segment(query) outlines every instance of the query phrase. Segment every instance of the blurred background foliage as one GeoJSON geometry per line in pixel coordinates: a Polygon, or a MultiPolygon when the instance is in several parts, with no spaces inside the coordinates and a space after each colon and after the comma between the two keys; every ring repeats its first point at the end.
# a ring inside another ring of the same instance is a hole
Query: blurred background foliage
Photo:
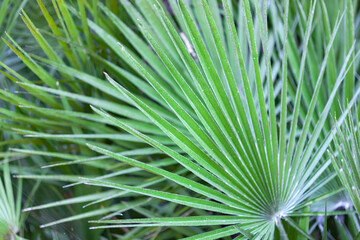
{"type": "MultiPolygon", "coordinates": [[[[189,79],[186,69],[152,5],[150,0],[51,0],[1,0],[0,5],[0,70],[0,150],[0,167],[2,171],[0,185],[0,238],[11,239],[22,237],[29,239],[178,239],[214,230],[220,226],[166,227],[162,226],[140,227],[125,227],[89,230],[89,220],[126,218],[203,216],[207,211],[163,201],[132,192],[85,185],[79,177],[88,178],[107,179],[120,184],[144,187],[195,197],[200,195],[174,183],[165,178],[92,151],[86,144],[91,144],[167,170],[178,175],[201,182],[197,177],[161,151],[151,147],[142,140],[116,127],[114,123],[94,113],[89,104],[106,110],[131,127],[155,139],[162,144],[186,156],[187,154],[105,79],[103,72],[108,73],[112,78],[154,109],[191,139],[193,138],[169,107],[145,79],[139,71],[121,52],[119,42],[156,77],[186,107],[191,107],[174,83],[168,80],[172,77],[147,41],[137,21],[139,17],[149,26],[174,64],[189,79]]],[[[298,128],[302,128],[330,38],[339,18],[344,15],[329,54],[324,80],[310,125],[309,139],[319,120],[350,49],[355,48],[349,59],[353,62],[331,106],[331,113],[327,118],[316,145],[318,148],[332,131],[336,117],[340,117],[359,89],[359,59],[356,54],[359,49],[360,9],[359,0],[316,1],[311,34],[308,42],[298,128]]],[[[315,201],[300,209],[305,214],[293,218],[301,228],[317,239],[326,236],[330,239],[353,239],[359,231],[359,219],[352,211],[352,204],[330,165],[323,175],[323,179],[330,179],[307,198],[315,201]]],[[[288,43],[288,111],[292,112],[294,108],[308,17],[313,1],[303,0],[289,2],[288,43]]],[[[284,15],[284,4],[280,1],[267,1],[267,24],[269,52],[273,80],[276,111],[276,120],[280,122],[281,104],[284,15]]],[[[254,71],[242,1],[231,0],[231,4],[253,96],[257,96],[254,71]]],[[[208,37],[208,30],[203,23],[204,18],[196,1],[184,1],[191,11],[216,67],[220,68],[220,61],[215,57],[214,44],[208,37]]],[[[163,1],[162,6],[183,37],[184,42],[191,41],[176,0],[163,1]]],[[[261,44],[261,25],[255,10],[255,4],[251,1],[262,82],[265,86],[267,80],[266,55],[261,44]]],[[[213,12],[224,43],[229,45],[221,1],[211,0],[209,4],[213,12]]],[[[292,224],[284,220],[282,224],[289,239],[305,239],[292,224]]],[[[229,46],[227,53],[231,63],[236,62],[229,46]]],[[[198,62],[196,53],[189,47],[192,57],[198,62]]],[[[237,82],[241,82],[240,72],[235,72],[237,82]]],[[[264,87],[264,98],[269,100],[269,94],[264,87]]],[[[237,238],[235,233],[222,239],[237,238]]],[[[282,233],[276,230],[275,239],[282,233]]],[[[290,130],[291,121],[289,117],[287,125],[290,130]]],[[[324,153],[323,160],[329,157],[324,153]]]]}

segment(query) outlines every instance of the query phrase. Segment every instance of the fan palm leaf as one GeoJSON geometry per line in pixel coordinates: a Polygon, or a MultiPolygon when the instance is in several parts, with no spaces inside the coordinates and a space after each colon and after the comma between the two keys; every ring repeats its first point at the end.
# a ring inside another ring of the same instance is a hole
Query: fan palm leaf
{"type": "MultiPolygon", "coordinates": [[[[331,145],[334,131],[332,113],[341,124],[358,97],[360,90],[355,87],[355,75],[358,63],[354,15],[355,4],[348,0],[344,2],[346,9],[335,17],[334,10],[323,1],[314,1],[291,4],[286,0],[281,4],[262,1],[193,1],[169,1],[168,6],[157,0],[119,1],[79,1],[75,3],[58,0],[50,8],[37,0],[50,30],[40,30],[30,15],[23,11],[22,19],[42,50],[43,54],[31,54],[10,33],[3,41],[33,73],[34,77],[23,76],[5,62],[1,63],[6,77],[27,91],[25,96],[2,90],[0,97],[15,108],[15,113],[4,109],[0,112],[7,121],[1,127],[7,131],[25,136],[30,146],[25,143],[13,149],[15,154],[25,157],[26,166],[45,166],[42,170],[30,167],[18,178],[42,180],[46,184],[62,181],[71,183],[73,198],[65,200],[52,197],[52,203],[39,202],[37,206],[25,208],[29,211],[66,206],[77,203],[87,203],[85,212],[53,220],[41,226],[45,227],[106,214],[103,220],[91,222],[92,229],[135,228],[120,237],[133,239],[149,235],[142,228],[152,229],[155,237],[167,239],[173,237],[191,239],[217,239],[233,236],[237,239],[253,238],[257,239],[292,238],[291,229],[305,238],[313,238],[309,229],[309,216],[338,214],[340,212],[317,212],[307,207],[339,193],[341,186],[325,153],[331,145]],[[123,219],[107,220],[123,213],[129,214],[123,219]],[[341,38],[346,40],[346,46],[341,48],[341,38]],[[159,209],[163,205],[175,211],[159,209]],[[98,203],[103,204],[102,210],[95,207],[98,203]],[[97,187],[83,187],[83,183],[97,187]]],[[[86,233],[82,237],[95,238],[102,232],[98,230],[95,235],[86,233]]]]}

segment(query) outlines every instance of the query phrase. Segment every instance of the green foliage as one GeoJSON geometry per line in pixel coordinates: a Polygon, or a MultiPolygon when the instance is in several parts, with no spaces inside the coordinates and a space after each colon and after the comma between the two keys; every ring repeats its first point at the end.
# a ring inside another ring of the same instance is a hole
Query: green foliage
{"type": "Polygon", "coordinates": [[[3,181],[0,177],[0,237],[3,239],[13,239],[17,238],[17,235],[21,225],[20,215],[21,207],[20,203],[21,199],[22,184],[21,179],[18,184],[17,200],[14,199],[14,195],[13,193],[11,177],[10,176],[8,163],[5,163],[3,171],[4,178],[3,181]]]}
{"type": "Polygon", "coordinates": [[[356,210],[358,215],[360,215],[360,180],[359,176],[360,168],[360,152],[359,143],[360,137],[358,128],[359,120],[359,114],[356,113],[354,119],[355,117],[355,124],[353,118],[349,115],[343,125],[342,129],[337,128],[336,137],[334,138],[335,148],[336,152],[330,155],[333,165],[338,174],[339,177],[344,186],[345,189],[353,204],[354,209],[356,210]]]}
{"type": "Polygon", "coordinates": [[[360,231],[358,216],[351,210],[352,204],[359,212],[359,196],[356,166],[359,117],[353,124],[351,111],[360,93],[357,77],[359,68],[358,44],[360,18],[358,1],[293,1],[169,0],[114,0],[38,1],[3,1],[0,10],[0,25],[4,29],[26,27],[27,31],[7,31],[0,46],[17,59],[15,64],[1,54],[2,77],[9,87],[0,89],[0,127],[4,133],[0,142],[5,189],[0,181],[1,201],[12,214],[1,212],[0,219],[5,219],[17,235],[30,239],[324,239],[349,239],[360,231]],[[20,180],[11,187],[9,170],[20,180]],[[4,10],[6,5],[16,13],[24,6],[19,17],[4,10]],[[341,133],[334,122],[336,116],[338,126],[345,122],[345,133],[341,133]],[[18,188],[16,207],[13,198],[12,187],[18,188]],[[335,149],[331,161],[325,151],[330,148],[335,149]],[[345,159],[346,168],[335,159],[345,159]],[[353,202],[349,203],[344,187],[353,202]]]}

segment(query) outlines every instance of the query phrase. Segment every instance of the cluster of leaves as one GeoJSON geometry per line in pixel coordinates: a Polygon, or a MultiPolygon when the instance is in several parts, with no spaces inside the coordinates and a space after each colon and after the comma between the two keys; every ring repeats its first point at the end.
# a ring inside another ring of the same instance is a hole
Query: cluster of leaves
{"type": "Polygon", "coordinates": [[[337,136],[334,140],[335,144],[335,148],[337,151],[330,155],[332,162],[345,189],[352,201],[354,208],[357,212],[358,215],[360,215],[360,179],[358,174],[360,171],[360,145],[359,147],[360,136],[358,128],[359,120],[359,115],[360,114],[356,113],[355,118],[355,124],[353,118],[349,115],[347,119],[343,125],[343,129],[341,130],[337,127],[337,136]]]}
{"type": "Polygon", "coordinates": [[[4,31],[0,52],[1,79],[0,127],[4,132],[0,140],[4,186],[0,180],[0,235],[47,239],[311,239],[319,238],[350,239],[360,231],[359,218],[352,209],[359,210],[359,183],[356,171],[359,167],[357,130],[346,117],[360,94],[357,80],[359,67],[358,48],[360,16],[358,0],[325,1],[205,0],[194,1],[178,0],[90,0],[16,1],[2,0],[0,10],[0,31],[4,31]],[[348,121],[350,125],[345,132],[353,133],[350,138],[340,134],[342,145],[333,140],[336,131],[335,116],[339,125],[348,121]],[[13,184],[18,194],[14,197],[10,172],[19,180],[13,184]],[[345,164],[335,161],[338,155],[347,160],[345,164]],[[332,161],[325,151],[333,148],[332,161]],[[345,168],[348,174],[340,173],[345,168]]]}

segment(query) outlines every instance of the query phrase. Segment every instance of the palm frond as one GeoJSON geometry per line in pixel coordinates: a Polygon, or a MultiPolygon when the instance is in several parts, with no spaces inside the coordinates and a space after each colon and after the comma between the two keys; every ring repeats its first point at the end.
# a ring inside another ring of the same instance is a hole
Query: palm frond
{"type": "MultiPolygon", "coordinates": [[[[9,157],[10,168],[28,187],[35,180],[38,186],[24,193],[37,196],[31,206],[25,206],[25,212],[31,212],[27,221],[43,226],[41,233],[50,236],[62,233],[61,226],[70,226],[69,222],[76,222],[78,237],[86,239],[108,238],[131,239],[246,239],[313,239],[315,229],[320,229],[324,236],[331,236],[330,220],[323,229],[318,217],[353,213],[348,210],[338,212],[337,203],[347,198],[342,189],[351,190],[341,175],[339,182],[325,151],[333,147],[346,158],[352,157],[356,144],[356,127],[347,118],[360,93],[357,77],[359,66],[357,32],[360,17],[356,1],[346,0],[331,4],[324,1],[298,1],[295,5],[287,1],[232,1],[228,0],[170,1],[147,0],[93,1],[88,0],[74,1],[56,0],[49,2],[37,0],[41,16],[25,8],[20,16],[28,31],[27,37],[35,47],[32,51],[14,32],[8,32],[2,44],[27,70],[20,71],[6,60],[0,60],[3,76],[20,91],[0,89],[0,97],[8,108],[0,109],[1,129],[7,134],[0,146],[11,147],[12,152],[3,151],[1,156],[9,157]],[[341,134],[334,138],[333,132],[340,132],[334,124],[334,116],[339,126],[345,121],[345,132],[354,132],[348,149],[344,149],[338,142],[349,141],[341,134]],[[22,164],[20,173],[14,161],[22,164]],[[41,198],[42,193],[49,195],[47,199],[41,198]],[[328,204],[324,211],[324,199],[328,204]]],[[[349,217],[353,227],[349,232],[356,233],[356,219],[349,217]]],[[[332,160],[338,172],[340,167],[335,152],[332,160]]],[[[0,7],[0,23],[3,15],[0,7]]],[[[24,233],[31,235],[25,228],[24,233]]]]}

